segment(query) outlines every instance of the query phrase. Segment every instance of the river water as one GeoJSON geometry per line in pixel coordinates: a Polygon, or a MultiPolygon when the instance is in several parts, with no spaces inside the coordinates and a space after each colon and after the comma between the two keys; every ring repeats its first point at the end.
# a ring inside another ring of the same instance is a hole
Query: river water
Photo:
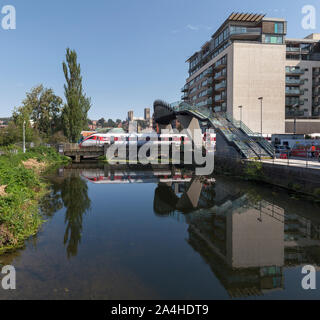
{"type": "Polygon", "coordinates": [[[41,211],[46,220],[40,232],[26,243],[25,248],[0,257],[0,263],[15,265],[17,278],[17,289],[9,292],[0,289],[0,299],[289,299],[320,298],[320,290],[303,290],[301,284],[303,276],[301,272],[303,266],[309,264],[318,268],[320,261],[320,214],[319,205],[300,199],[285,191],[267,186],[220,176],[210,177],[195,177],[191,171],[168,168],[150,168],[140,171],[133,168],[111,167],[90,163],[60,169],[49,177],[51,192],[41,202],[41,211]]]}

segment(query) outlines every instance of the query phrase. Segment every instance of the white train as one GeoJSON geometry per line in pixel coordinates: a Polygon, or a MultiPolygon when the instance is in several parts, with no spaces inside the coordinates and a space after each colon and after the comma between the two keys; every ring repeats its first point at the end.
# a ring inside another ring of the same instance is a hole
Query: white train
{"type": "MultiPolygon", "coordinates": [[[[148,142],[152,142],[155,144],[166,144],[180,146],[181,144],[185,144],[190,143],[190,138],[185,134],[181,134],[177,133],[169,134],[144,133],[140,134],[134,133],[129,134],[127,133],[110,133],[102,134],[96,133],[86,138],[79,143],[80,148],[83,147],[98,146],[102,146],[105,144],[136,144],[140,147],[148,142]]],[[[203,136],[204,145],[214,147],[216,139],[216,135],[213,133],[206,134],[206,132],[203,136]]]]}

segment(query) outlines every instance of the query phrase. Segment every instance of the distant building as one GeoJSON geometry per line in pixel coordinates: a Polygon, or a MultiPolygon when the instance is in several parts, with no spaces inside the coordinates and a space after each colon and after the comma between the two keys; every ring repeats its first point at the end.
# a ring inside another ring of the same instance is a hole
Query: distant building
{"type": "Polygon", "coordinates": [[[151,117],[151,115],[150,108],[145,108],[144,111],[144,119],[147,121],[149,121],[151,117]]]}
{"type": "Polygon", "coordinates": [[[133,111],[129,111],[128,114],[128,119],[129,123],[131,121],[133,121],[134,117],[134,112],[133,111]]]}

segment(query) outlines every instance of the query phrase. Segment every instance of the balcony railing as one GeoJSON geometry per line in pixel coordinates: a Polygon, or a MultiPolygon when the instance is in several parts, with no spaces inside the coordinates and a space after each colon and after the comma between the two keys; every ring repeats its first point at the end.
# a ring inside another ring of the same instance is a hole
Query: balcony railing
{"type": "Polygon", "coordinates": [[[216,61],[215,68],[220,68],[226,66],[227,62],[226,63],[226,59],[221,59],[223,60],[219,60],[217,63],[216,61]]]}
{"type": "Polygon", "coordinates": [[[216,91],[225,89],[226,87],[226,82],[225,81],[220,83],[216,85],[215,84],[215,89],[216,91]]]}
{"type": "Polygon", "coordinates": [[[286,89],[286,94],[289,95],[302,95],[304,94],[304,90],[294,89],[286,89]]]}
{"type": "Polygon", "coordinates": [[[317,81],[313,83],[313,86],[316,87],[320,86],[320,81],[317,81]]]}
{"type": "Polygon", "coordinates": [[[302,85],[304,84],[304,80],[296,79],[286,79],[286,84],[298,85],[302,85]]]}
{"type": "Polygon", "coordinates": [[[219,102],[225,100],[226,99],[226,95],[216,95],[214,99],[216,101],[214,102],[219,102]]]}
{"type": "Polygon", "coordinates": [[[211,76],[213,73],[213,68],[211,67],[209,68],[206,70],[205,70],[203,75],[205,76],[203,77],[211,76]]]}
{"type": "Polygon", "coordinates": [[[286,51],[289,52],[300,52],[300,47],[286,47],[286,51]]]}
{"type": "Polygon", "coordinates": [[[187,92],[189,89],[189,85],[185,85],[181,90],[181,92],[187,92]]]}
{"type": "Polygon", "coordinates": [[[300,105],[300,106],[305,104],[304,100],[290,100],[286,99],[286,106],[293,106],[297,104],[300,105]]]}
{"type": "Polygon", "coordinates": [[[316,107],[320,106],[320,101],[316,101],[318,102],[314,102],[313,105],[315,107],[316,107]]]}
{"type": "Polygon", "coordinates": [[[305,71],[300,69],[288,68],[287,66],[286,71],[287,74],[289,74],[302,75],[306,72],[305,71]]]}
{"type": "Polygon", "coordinates": [[[217,80],[217,79],[226,77],[227,73],[226,69],[222,70],[222,71],[215,74],[214,79],[217,80]]]}
{"type": "Polygon", "coordinates": [[[261,28],[257,28],[241,27],[231,27],[230,30],[230,35],[245,34],[249,34],[260,35],[261,33],[261,28]]]}
{"type": "Polygon", "coordinates": [[[189,96],[186,92],[185,94],[181,96],[181,99],[184,100],[188,100],[189,96]]]}

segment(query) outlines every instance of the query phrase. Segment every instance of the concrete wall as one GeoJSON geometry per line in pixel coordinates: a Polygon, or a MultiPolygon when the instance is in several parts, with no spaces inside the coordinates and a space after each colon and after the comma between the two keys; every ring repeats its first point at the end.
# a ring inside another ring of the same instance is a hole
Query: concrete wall
{"type": "MultiPolygon", "coordinates": [[[[269,44],[236,42],[232,45],[233,51],[233,115],[236,119],[240,119],[240,111],[238,106],[243,105],[243,121],[249,128],[255,132],[260,132],[261,107],[258,97],[264,97],[263,106],[263,133],[285,133],[285,71],[286,49],[285,45],[273,45],[269,44]]],[[[232,90],[230,86],[228,80],[228,90],[232,90]]]]}
{"type": "MultiPolygon", "coordinates": [[[[307,134],[320,133],[320,119],[297,119],[296,124],[296,133],[299,134],[307,134]]],[[[292,119],[287,119],[286,122],[286,133],[294,133],[294,120],[292,119]]]]}

